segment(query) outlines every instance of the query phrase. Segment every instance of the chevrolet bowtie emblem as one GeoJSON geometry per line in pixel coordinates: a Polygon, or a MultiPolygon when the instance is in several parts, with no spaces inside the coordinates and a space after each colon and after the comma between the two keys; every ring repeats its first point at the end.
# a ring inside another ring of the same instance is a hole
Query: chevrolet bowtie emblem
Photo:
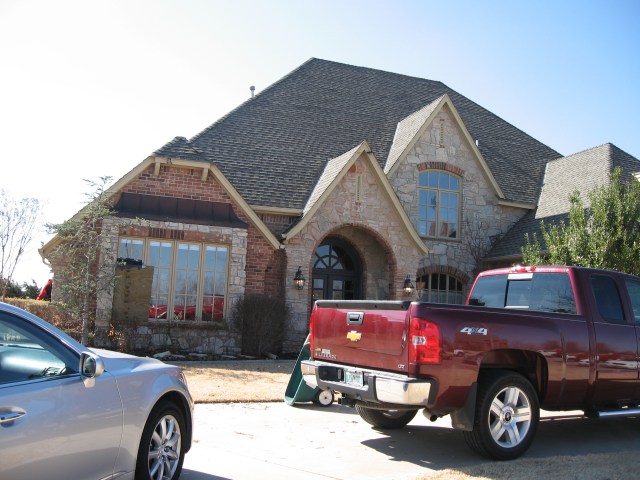
{"type": "Polygon", "coordinates": [[[353,342],[357,342],[362,339],[362,334],[359,332],[355,331],[351,331],[347,333],[346,338],[353,342]]]}

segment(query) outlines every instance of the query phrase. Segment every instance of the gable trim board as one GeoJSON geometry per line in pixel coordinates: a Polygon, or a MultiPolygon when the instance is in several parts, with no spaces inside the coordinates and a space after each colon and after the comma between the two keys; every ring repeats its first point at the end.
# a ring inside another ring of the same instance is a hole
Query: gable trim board
{"type": "Polygon", "coordinates": [[[463,135],[468,145],[482,168],[483,173],[499,199],[504,199],[505,197],[477,146],[472,138],[448,95],[444,94],[440,98],[399,122],[396,130],[396,134],[384,169],[386,175],[391,176],[398,167],[402,160],[413,148],[427,129],[443,108],[447,108],[463,135]],[[401,130],[408,130],[410,134],[410,139],[404,146],[399,143],[404,136],[401,130]]]}
{"type": "Polygon", "coordinates": [[[421,253],[428,254],[430,250],[418,235],[395,193],[392,187],[366,141],[340,156],[328,161],[305,207],[302,219],[287,232],[282,235],[285,243],[291,238],[297,235],[306,225],[334,190],[349,170],[359,158],[363,158],[373,173],[399,217],[407,232],[421,253]]]}
{"type": "MultiPolygon", "coordinates": [[[[256,227],[275,250],[285,248],[259,217],[256,213],[239,194],[218,168],[214,164],[202,161],[184,160],[150,156],[114,183],[106,192],[108,200],[117,195],[128,184],[152,165],[154,169],[154,175],[159,176],[161,165],[169,165],[202,170],[201,180],[205,182],[210,173],[213,177],[256,227]]],[[[43,258],[61,242],[57,235],[38,250],[43,258]]],[[[87,207],[85,206],[72,217],[72,219],[81,218],[87,207]]]]}

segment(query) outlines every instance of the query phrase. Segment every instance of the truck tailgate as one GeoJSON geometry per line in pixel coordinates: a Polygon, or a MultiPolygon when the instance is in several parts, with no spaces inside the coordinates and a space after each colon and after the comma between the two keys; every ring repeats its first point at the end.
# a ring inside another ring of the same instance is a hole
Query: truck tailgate
{"type": "Polygon", "coordinates": [[[398,372],[407,371],[407,350],[406,346],[408,310],[411,302],[389,301],[326,301],[317,301],[311,318],[313,334],[313,350],[311,354],[314,359],[398,372]]]}

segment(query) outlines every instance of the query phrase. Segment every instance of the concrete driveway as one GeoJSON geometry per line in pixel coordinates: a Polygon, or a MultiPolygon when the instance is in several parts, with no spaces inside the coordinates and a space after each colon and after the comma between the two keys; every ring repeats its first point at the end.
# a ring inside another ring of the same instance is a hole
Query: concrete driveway
{"type": "MultiPolygon", "coordinates": [[[[332,479],[367,480],[412,479],[446,469],[478,465],[489,462],[468,449],[460,432],[452,429],[448,417],[431,424],[421,413],[404,429],[385,432],[378,431],[362,421],[354,410],[336,405],[321,407],[310,404],[287,405],[283,402],[248,404],[196,404],[194,445],[184,461],[182,480],[257,479],[332,479]]],[[[582,419],[576,411],[573,415],[544,413],[536,439],[526,456],[544,458],[559,455],[572,455],[640,450],[640,418],[598,420],[582,419]]]]}

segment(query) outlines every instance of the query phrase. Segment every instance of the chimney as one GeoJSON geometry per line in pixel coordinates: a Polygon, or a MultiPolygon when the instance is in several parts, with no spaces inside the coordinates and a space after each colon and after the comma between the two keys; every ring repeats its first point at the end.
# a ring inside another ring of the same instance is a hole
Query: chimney
{"type": "Polygon", "coordinates": [[[255,94],[255,86],[251,85],[253,86],[250,86],[251,96],[251,98],[253,98],[255,94]]]}

